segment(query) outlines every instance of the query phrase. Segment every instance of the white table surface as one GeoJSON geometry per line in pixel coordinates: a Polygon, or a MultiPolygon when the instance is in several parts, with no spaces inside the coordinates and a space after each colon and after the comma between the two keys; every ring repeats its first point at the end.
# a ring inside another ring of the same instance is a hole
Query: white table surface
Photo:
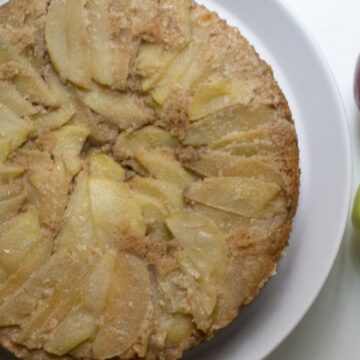
{"type": "MultiPolygon", "coordinates": [[[[360,235],[355,235],[349,222],[345,233],[342,246],[334,267],[324,287],[316,301],[301,323],[267,360],[360,360],[360,235]]],[[[354,103],[353,96],[353,85],[354,69],[357,57],[360,53],[360,0],[282,0],[305,25],[319,46],[330,66],[338,83],[347,113],[353,148],[354,174],[354,189],[360,181],[360,115],[354,103]]]]}

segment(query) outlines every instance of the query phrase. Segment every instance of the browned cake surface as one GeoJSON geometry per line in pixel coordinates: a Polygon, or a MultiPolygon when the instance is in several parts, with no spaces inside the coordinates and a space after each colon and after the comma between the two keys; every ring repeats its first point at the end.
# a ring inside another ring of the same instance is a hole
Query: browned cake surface
{"type": "Polygon", "coordinates": [[[0,343],[19,357],[26,359],[178,359],[188,349],[211,337],[235,318],[242,306],[251,302],[272,275],[288,241],[297,204],[299,184],[299,161],[296,132],[287,102],[273,77],[271,68],[263,62],[240,33],[203,7],[185,0],[13,0],[0,9],[0,343]]]}

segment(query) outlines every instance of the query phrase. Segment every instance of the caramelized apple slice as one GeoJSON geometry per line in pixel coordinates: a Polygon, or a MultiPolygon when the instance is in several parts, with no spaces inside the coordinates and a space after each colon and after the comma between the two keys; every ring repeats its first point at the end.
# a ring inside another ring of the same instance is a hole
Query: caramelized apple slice
{"type": "Polygon", "coordinates": [[[36,114],[40,110],[34,106],[22,95],[17,91],[16,87],[12,83],[5,81],[0,81],[0,102],[4,104],[19,116],[27,116],[36,114]]]}
{"type": "Polygon", "coordinates": [[[82,299],[79,307],[74,309],[60,324],[51,340],[45,346],[45,350],[50,353],[55,355],[62,356],[70,351],[85,341],[95,336],[98,327],[99,319],[105,307],[110,285],[112,280],[115,269],[115,257],[112,252],[108,252],[97,261],[92,271],[83,285],[82,294],[82,299]]]}
{"type": "Polygon", "coordinates": [[[83,250],[95,247],[96,242],[96,238],[93,220],[92,217],[92,213],[89,190],[89,178],[86,172],[81,172],[76,179],[76,187],[70,198],[66,211],[64,221],[61,232],[56,241],[56,245],[58,248],[62,248],[83,250]]]}
{"type": "Polygon", "coordinates": [[[148,195],[142,194],[141,192],[137,192],[132,190],[133,196],[135,200],[141,208],[144,217],[147,221],[151,223],[157,221],[164,221],[166,216],[169,214],[166,208],[163,203],[156,198],[148,195]]]}
{"type": "Polygon", "coordinates": [[[261,128],[259,129],[241,132],[237,132],[231,133],[216,141],[210,145],[210,148],[221,151],[229,153],[233,155],[241,156],[266,155],[278,151],[278,147],[272,142],[268,140],[269,135],[270,137],[269,131],[261,128]]]}
{"type": "Polygon", "coordinates": [[[200,330],[206,331],[211,323],[211,316],[215,308],[217,299],[217,287],[223,282],[226,275],[227,252],[225,239],[219,228],[209,219],[197,213],[187,211],[183,211],[172,216],[166,219],[166,223],[169,228],[182,248],[176,255],[183,273],[185,274],[189,282],[189,291],[190,303],[195,322],[200,330]]]}
{"type": "Polygon", "coordinates": [[[15,216],[25,202],[27,198],[26,194],[24,191],[23,193],[17,196],[1,201],[0,202],[0,225],[4,223],[15,216]]]}
{"type": "Polygon", "coordinates": [[[41,239],[39,217],[38,213],[34,210],[33,210],[20,214],[11,220],[2,230],[0,237],[0,265],[3,270],[5,270],[8,275],[14,273],[25,257],[31,250],[33,248],[39,244],[41,239]]]}
{"type": "Polygon", "coordinates": [[[84,7],[87,1],[83,0],[67,0],[67,18],[68,54],[69,66],[72,67],[71,72],[72,79],[69,79],[78,85],[86,87],[91,76],[91,56],[87,31],[88,24],[87,21],[84,7]]]}
{"type": "Polygon", "coordinates": [[[70,108],[72,107],[72,94],[70,91],[70,87],[66,85],[60,80],[59,76],[52,67],[48,67],[47,70],[44,75],[45,77],[46,82],[50,90],[55,97],[58,102],[65,107],[70,108]]]}
{"type": "Polygon", "coordinates": [[[103,154],[93,154],[90,158],[90,172],[91,176],[96,177],[102,176],[110,179],[116,182],[120,182],[125,180],[125,171],[120,164],[113,160],[110,156],[103,154]]]}
{"type": "Polygon", "coordinates": [[[120,356],[134,344],[140,334],[141,325],[145,319],[150,301],[150,281],[148,271],[144,262],[138,258],[132,255],[120,253],[117,258],[115,273],[111,284],[108,301],[105,310],[103,322],[95,339],[93,346],[93,354],[95,358],[104,359],[120,356]]]}
{"type": "Polygon", "coordinates": [[[161,320],[159,326],[161,332],[166,332],[166,343],[171,346],[172,345],[180,344],[181,342],[190,337],[193,330],[193,326],[191,317],[178,313],[176,314],[169,315],[161,320]]]}
{"type": "Polygon", "coordinates": [[[274,154],[278,149],[274,144],[268,141],[260,141],[262,142],[249,143],[231,144],[221,149],[223,151],[231,154],[232,155],[240,156],[249,157],[257,155],[261,156],[274,154]]]}
{"type": "Polygon", "coordinates": [[[112,283],[116,266],[117,256],[116,252],[111,250],[104,253],[94,266],[84,285],[83,290],[84,295],[82,301],[83,301],[81,306],[84,310],[92,313],[98,316],[102,314],[105,309],[108,298],[110,287],[112,283]]]}
{"type": "Polygon", "coordinates": [[[95,317],[91,314],[83,311],[75,311],[68,315],[67,315],[56,330],[55,336],[52,340],[45,344],[44,348],[48,353],[60,356],[64,355],[82,343],[96,334],[97,326],[95,317]]]}
{"type": "Polygon", "coordinates": [[[97,239],[105,245],[102,246],[115,246],[121,243],[121,238],[128,236],[143,237],[145,234],[145,223],[139,206],[134,200],[127,184],[123,183],[117,183],[105,177],[91,177],[89,181],[89,189],[93,219],[95,226],[97,239]]]}
{"type": "Polygon", "coordinates": [[[142,88],[144,91],[148,91],[152,89],[155,84],[159,79],[166,69],[171,63],[178,53],[174,51],[167,50],[163,44],[155,43],[156,44],[148,43],[144,43],[140,45],[137,61],[137,66],[140,73],[144,76],[144,80],[142,84],[142,88]]]}
{"type": "Polygon", "coordinates": [[[198,203],[192,207],[193,210],[201,215],[206,217],[210,219],[223,231],[227,234],[233,233],[235,231],[241,228],[248,228],[251,223],[251,219],[228,212],[227,212],[211,207],[198,203]]]}
{"type": "Polygon", "coordinates": [[[33,116],[33,120],[35,128],[34,130],[36,134],[47,131],[51,130],[55,130],[63,126],[71,120],[75,113],[74,111],[68,108],[60,108],[45,114],[40,114],[34,117],[33,116]]]}
{"type": "Polygon", "coordinates": [[[133,157],[138,150],[149,150],[159,148],[169,148],[174,149],[180,144],[179,141],[168,132],[164,130],[154,126],[148,126],[134,132],[130,134],[126,134],[125,132],[121,133],[118,138],[114,149],[117,156],[121,158],[133,157]]]}
{"type": "Polygon", "coordinates": [[[213,149],[220,149],[224,148],[229,145],[237,144],[242,143],[247,143],[258,142],[267,140],[269,133],[267,129],[261,127],[254,130],[235,132],[233,132],[223,137],[218,140],[213,142],[210,146],[213,149]]]}
{"type": "Polygon", "coordinates": [[[25,201],[26,199],[26,195],[24,187],[23,179],[19,177],[23,174],[24,170],[23,168],[15,165],[6,164],[2,164],[0,167],[0,225],[4,222],[13,217],[17,212],[25,201]]]}
{"type": "Polygon", "coordinates": [[[87,2],[87,13],[89,21],[88,33],[89,35],[91,55],[92,78],[101,84],[111,86],[114,82],[113,66],[112,41],[111,26],[109,14],[110,0],[91,0],[87,2]]]}
{"type": "MultiPolygon", "coordinates": [[[[189,255],[185,251],[176,253],[175,257],[185,278],[186,288],[186,300],[190,307],[190,312],[194,319],[194,323],[198,329],[206,333],[212,324],[219,294],[219,285],[216,280],[209,277],[204,277],[198,269],[196,265],[189,255]]],[[[223,275],[222,281],[225,277],[223,275]]]]}
{"type": "Polygon", "coordinates": [[[23,144],[27,139],[27,137],[31,129],[31,124],[21,118],[6,106],[0,103],[0,138],[10,141],[10,151],[14,150],[23,144]]]}
{"type": "Polygon", "coordinates": [[[45,35],[48,50],[53,65],[63,78],[70,78],[75,77],[72,73],[72,71],[78,71],[70,69],[69,59],[68,38],[67,0],[64,1],[60,0],[52,0],[49,6],[46,20],[45,35]]]}
{"type": "Polygon", "coordinates": [[[209,177],[223,176],[238,177],[249,177],[261,180],[274,182],[280,186],[283,186],[283,181],[279,172],[271,166],[261,161],[243,158],[235,156],[222,152],[210,152],[210,153],[203,155],[199,160],[184,164],[186,167],[201,175],[209,177]]]}
{"type": "Polygon", "coordinates": [[[89,132],[86,128],[72,125],[68,125],[63,127],[62,128],[51,133],[49,133],[49,140],[54,139],[54,143],[55,143],[52,147],[51,151],[55,156],[62,157],[65,164],[66,170],[71,178],[81,170],[81,165],[80,154],[86,140],[89,134],[89,132]]]}
{"type": "Polygon", "coordinates": [[[25,170],[24,167],[14,164],[0,164],[0,181],[3,182],[7,182],[12,181],[12,180],[17,178],[23,174],[25,170]]]}
{"type": "MultiPolygon", "coordinates": [[[[258,254],[261,250],[256,250],[249,244],[244,244],[241,250],[245,252],[241,259],[238,257],[233,256],[229,257],[227,271],[227,275],[222,284],[220,290],[220,295],[218,300],[218,304],[213,315],[214,319],[215,328],[222,328],[228,325],[230,320],[235,318],[238,314],[241,307],[246,303],[246,299],[252,291],[251,289],[258,289],[258,281],[264,276],[264,272],[267,271],[271,272],[272,268],[272,264],[271,255],[262,253],[258,254]],[[247,274],[257,274],[251,276],[247,274]],[[250,266],[253,270],[249,270],[250,266]],[[256,254],[252,255],[254,251],[256,254]]],[[[245,231],[242,236],[240,235],[235,235],[239,238],[246,236],[247,232],[245,231]]],[[[250,298],[254,298],[252,294],[250,298]]]]}
{"type": "Polygon", "coordinates": [[[73,349],[68,355],[76,359],[80,359],[88,357],[92,354],[92,344],[91,340],[86,340],[88,341],[85,341],[73,349]]]}
{"type": "Polygon", "coordinates": [[[206,82],[199,84],[196,90],[189,109],[189,116],[190,120],[194,121],[215,113],[227,107],[238,104],[248,105],[253,96],[254,96],[251,88],[244,83],[239,81],[221,79],[217,81],[206,82]]]}
{"type": "Polygon", "coordinates": [[[11,142],[9,138],[4,138],[6,139],[0,139],[0,164],[5,161],[8,157],[11,151],[11,142]]]}
{"type": "Polygon", "coordinates": [[[186,48],[173,60],[154,86],[152,93],[154,100],[162,107],[171,93],[175,85],[184,88],[186,91],[198,74],[198,68],[200,65],[200,59],[203,48],[206,47],[207,41],[210,35],[209,31],[205,27],[197,26],[194,30],[194,36],[192,40],[186,48]]]}
{"type": "Polygon", "coordinates": [[[10,326],[21,325],[31,314],[36,308],[40,300],[46,298],[61,279],[59,275],[65,273],[71,264],[72,259],[70,255],[67,251],[60,251],[49,258],[47,262],[30,276],[23,286],[18,289],[14,294],[6,299],[0,307],[0,326],[10,326]]]}
{"type": "Polygon", "coordinates": [[[38,149],[29,149],[25,147],[20,149],[15,153],[14,160],[16,164],[21,166],[24,170],[28,171],[30,168],[38,166],[45,167],[52,164],[51,160],[51,154],[47,151],[42,151],[38,149]]]}
{"type": "Polygon", "coordinates": [[[0,201],[6,200],[22,194],[24,190],[24,185],[23,180],[24,179],[19,178],[15,179],[9,183],[4,183],[0,182],[0,201]]]}
{"type": "Polygon", "coordinates": [[[251,218],[259,216],[271,202],[279,193],[281,188],[276,184],[248,178],[226,177],[220,177],[218,178],[208,178],[201,182],[195,183],[185,191],[184,196],[190,200],[196,202],[221,210],[251,218]]]}
{"type": "Polygon", "coordinates": [[[3,283],[8,277],[7,273],[3,270],[1,268],[0,271],[0,283],[3,283]]]}
{"type": "Polygon", "coordinates": [[[195,177],[188,173],[182,166],[180,162],[178,162],[172,154],[164,151],[160,151],[156,150],[150,151],[144,150],[137,152],[136,158],[144,168],[148,170],[150,174],[159,180],[164,181],[177,186],[182,190],[189,185],[195,180],[195,177]]]}
{"type": "Polygon", "coordinates": [[[85,126],[90,132],[90,138],[99,144],[111,143],[115,140],[118,133],[118,127],[111,123],[106,122],[103,116],[98,114],[94,112],[86,106],[76,97],[73,98],[74,104],[75,114],[72,122],[77,125],[81,126],[85,126]]]}
{"type": "Polygon", "coordinates": [[[23,260],[17,269],[7,280],[4,284],[0,285],[0,304],[4,304],[5,299],[6,299],[13,294],[29,279],[30,275],[34,273],[38,269],[46,263],[50,256],[52,247],[52,243],[48,238],[39,243],[36,247],[32,249],[29,253],[23,260]]]}
{"type": "Polygon", "coordinates": [[[0,64],[9,63],[15,64],[17,73],[13,80],[17,90],[25,97],[29,98],[31,102],[43,104],[41,105],[52,107],[57,105],[57,102],[39,73],[34,69],[29,60],[19,53],[15,47],[16,46],[11,45],[7,38],[4,30],[0,30],[0,64]]]}
{"type": "Polygon", "coordinates": [[[123,9],[124,4],[108,1],[92,0],[87,2],[88,17],[90,25],[88,29],[92,61],[92,77],[99,83],[114,88],[123,89],[126,83],[129,68],[129,64],[133,49],[132,39],[130,29],[124,27],[124,22],[117,24],[116,22],[121,16],[125,17],[123,9]]]}
{"type": "Polygon", "coordinates": [[[160,43],[151,43],[143,42],[139,47],[138,53],[136,61],[137,67],[141,75],[146,77],[151,75],[155,73],[159,69],[164,68],[170,62],[172,58],[171,53],[167,51],[164,45],[160,43]]]}
{"type": "Polygon", "coordinates": [[[5,222],[15,216],[18,211],[26,200],[26,194],[23,179],[18,177],[23,173],[24,169],[20,167],[13,165],[0,165],[0,226],[5,222]]]}
{"type": "Polygon", "coordinates": [[[153,111],[143,103],[137,96],[121,93],[108,91],[104,89],[100,89],[99,87],[93,87],[93,89],[89,91],[79,91],[78,93],[80,98],[83,103],[95,112],[105,117],[109,121],[120,127],[122,129],[127,129],[131,128],[134,129],[142,126],[149,122],[153,117],[153,111]]]}
{"type": "Polygon", "coordinates": [[[227,255],[225,239],[221,231],[212,220],[197,213],[190,211],[182,211],[171,216],[166,219],[167,225],[186,254],[192,261],[202,277],[209,278],[222,278],[225,272],[227,255]]]}
{"type": "Polygon", "coordinates": [[[113,49],[113,54],[114,82],[113,87],[120,90],[125,88],[129,71],[130,66],[133,54],[135,51],[135,44],[133,43],[130,28],[129,30],[122,32],[121,31],[113,33],[112,35],[115,39],[113,49]]]}
{"type": "Polygon", "coordinates": [[[264,105],[260,105],[257,109],[252,109],[246,106],[238,105],[237,106],[224,109],[201,120],[200,120],[189,126],[186,133],[185,142],[188,145],[205,145],[210,144],[233,132],[240,131],[245,131],[255,129],[260,126],[270,122],[272,117],[274,116],[274,111],[271,107],[264,105]]]}
{"type": "Polygon", "coordinates": [[[37,127],[40,130],[54,130],[64,125],[72,119],[72,123],[81,125],[84,124],[90,131],[92,135],[94,133],[97,125],[94,114],[89,110],[83,106],[79,99],[75,95],[74,89],[70,86],[63,83],[55,72],[51,68],[46,72],[45,76],[49,87],[58,101],[61,105],[61,107],[51,112],[39,117],[35,117],[37,127]]]}
{"type": "Polygon", "coordinates": [[[170,239],[169,232],[165,225],[165,219],[168,215],[168,212],[164,204],[154,197],[146,195],[136,191],[132,191],[134,199],[139,205],[142,211],[146,224],[149,229],[147,233],[150,237],[157,237],[163,239],[170,239]]]}
{"type": "Polygon", "coordinates": [[[45,35],[51,60],[60,75],[80,86],[86,87],[90,85],[91,75],[91,58],[86,27],[87,27],[84,11],[84,0],[53,0],[50,4],[46,20],[45,35]]]}
{"type": "Polygon", "coordinates": [[[169,212],[180,210],[183,206],[182,195],[182,191],[177,187],[169,183],[159,180],[148,178],[143,178],[136,175],[129,183],[131,188],[140,193],[156,198],[163,203],[169,212]]]}
{"type": "Polygon", "coordinates": [[[68,206],[62,231],[57,241],[58,246],[63,247],[85,249],[99,246],[104,249],[108,246],[114,246],[119,243],[125,233],[121,233],[122,229],[125,231],[127,236],[143,237],[145,233],[145,225],[140,208],[133,199],[130,191],[127,185],[122,183],[118,183],[108,178],[102,177],[92,177],[89,179],[86,173],[81,173],[78,178],[77,184],[68,206]]]}
{"type": "Polygon", "coordinates": [[[30,349],[38,349],[43,347],[46,343],[50,334],[58,328],[58,324],[67,316],[72,309],[77,307],[81,301],[81,287],[86,276],[89,270],[91,258],[87,255],[79,253],[70,265],[58,284],[52,292],[50,296],[43,301],[42,306],[37,307],[36,311],[32,313],[30,318],[23,324],[20,335],[20,341],[30,349]],[[76,288],[73,284],[77,284],[76,288]]]}

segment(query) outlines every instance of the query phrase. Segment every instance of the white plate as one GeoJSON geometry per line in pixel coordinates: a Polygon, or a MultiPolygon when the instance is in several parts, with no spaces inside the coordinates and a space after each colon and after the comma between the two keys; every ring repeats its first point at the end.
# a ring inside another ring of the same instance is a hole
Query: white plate
{"type": "MultiPolygon", "coordinates": [[[[334,80],[314,43],[295,18],[277,0],[201,0],[207,7],[216,11],[232,25],[237,26],[256,48],[259,53],[273,68],[276,76],[290,103],[297,129],[301,154],[301,193],[299,206],[287,255],[281,262],[277,276],[271,280],[252,304],[244,308],[237,320],[229,327],[220,333],[210,342],[187,354],[186,359],[207,360],[256,360],[264,358],[289,334],[305,314],[317,296],[327,277],[332,266],[340,245],[349,208],[351,188],[351,160],[350,143],[345,115],[334,80]]],[[[0,358],[10,359],[0,353],[0,358]]]]}
{"type": "Polygon", "coordinates": [[[185,359],[208,360],[257,360],[265,357],[280,344],[299,322],[308,310],[320,291],[332,267],[341,242],[349,210],[351,191],[351,149],[346,117],[336,85],[327,65],[313,41],[295,17],[278,0],[200,0],[205,6],[216,11],[232,25],[237,26],[258,52],[273,68],[275,75],[289,102],[294,117],[298,135],[301,157],[301,190],[299,206],[286,257],[281,260],[277,276],[271,279],[255,301],[243,309],[237,320],[208,343],[189,353],[185,359]]]}

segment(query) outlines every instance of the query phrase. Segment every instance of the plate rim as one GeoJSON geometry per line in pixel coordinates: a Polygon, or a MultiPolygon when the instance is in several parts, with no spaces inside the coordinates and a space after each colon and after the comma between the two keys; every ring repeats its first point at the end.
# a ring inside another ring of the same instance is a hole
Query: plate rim
{"type": "Polygon", "coordinates": [[[337,106],[341,114],[339,121],[342,125],[343,131],[342,135],[349,141],[343,143],[346,145],[343,150],[347,153],[344,161],[346,164],[348,181],[344,185],[347,190],[343,190],[346,197],[346,206],[342,207],[341,222],[343,225],[340,228],[336,237],[338,239],[323,275],[323,279],[320,283],[319,288],[310,296],[307,304],[305,305],[303,314],[289,328],[286,335],[281,339],[276,342],[264,357],[271,355],[290,335],[302,321],[311,308],[318,297],[328,279],[333,268],[343,242],[345,233],[352,207],[353,187],[353,143],[350,128],[349,119],[341,92],[334,73],[318,42],[310,30],[292,8],[290,4],[284,2],[284,0],[272,0],[278,4],[280,9],[290,17],[299,30],[304,34],[312,48],[313,52],[320,58],[327,76],[331,83],[335,97],[337,101],[337,106]]]}

